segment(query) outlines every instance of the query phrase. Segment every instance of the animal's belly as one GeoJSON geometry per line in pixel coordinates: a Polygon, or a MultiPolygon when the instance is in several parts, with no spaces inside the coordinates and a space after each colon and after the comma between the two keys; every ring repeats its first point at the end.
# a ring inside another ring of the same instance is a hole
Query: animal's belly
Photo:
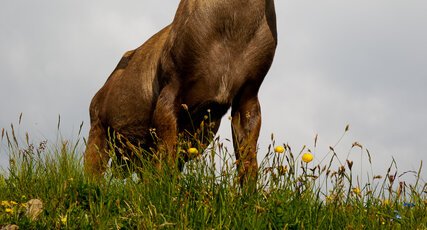
{"type": "Polygon", "coordinates": [[[206,102],[215,102],[219,104],[231,105],[232,100],[234,97],[239,87],[239,82],[234,79],[228,75],[223,74],[219,75],[208,75],[199,78],[195,81],[185,84],[184,88],[181,90],[183,99],[182,103],[186,104],[191,107],[192,106],[200,104],[204,104],[206,102]]]}

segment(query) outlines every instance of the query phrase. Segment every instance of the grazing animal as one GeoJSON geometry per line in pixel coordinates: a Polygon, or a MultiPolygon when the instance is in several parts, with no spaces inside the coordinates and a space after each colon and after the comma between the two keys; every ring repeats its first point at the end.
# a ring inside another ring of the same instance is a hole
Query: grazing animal
{"type": "MultiPolygon", "coordinates": [[[[213,133],[217,132],[221,119],[231,106],[233,141],[238,167],[239,175],[242,180],[256,177],[257,169],[256,149],[261,123],[261,114],[258,93],[260,86],[270,67],[273,60],[277,43],[276,20],[274,0],[181,0],[172,23],[153,36],[139,48],[126,52],[104,85],[93,98],[90,107],[91,127],[84,159],[85,172],[95,175],[101,175],[106,169],[109,158],[107,153],[109,146],[107,142],[109,132],[113,131],[135,145],[156,149],[154,155],[157,159],[172,160],[177,158],[176,146],[179,135],[189,136],[194,131],[193,124],[200,125],[208,111],[213,133]],[[154,128],[157,141],[155,146],[151,132],[154,128]]],[[[210,142],[208,137],[201,142],[210,142]]]]}

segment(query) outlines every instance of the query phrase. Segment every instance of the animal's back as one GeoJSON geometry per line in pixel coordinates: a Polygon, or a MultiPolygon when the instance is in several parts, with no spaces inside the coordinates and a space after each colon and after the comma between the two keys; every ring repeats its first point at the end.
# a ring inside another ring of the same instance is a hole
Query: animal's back
{"type": "Polygon", "coordinates": [[[277,41],[275,24],[270,26],[269,21],[275,21],[275,14],[271,14],[271,18],[266,18],[266,11],[270,10],[274,11],[274,5],[270,6],[256,1],[241,0],[237,1],[218,0],[212,1],[187,0],[182,2],[173,25],[173,40],[167,42],[173,42],[169,49],[164,51],[169,53],[173,58],[173,71],[180,74],[182,103],[188,104],[190,108],[206,101],[212,101],[229,106],[244,84],[253,84],[257,91],[272,61],[277,41]]]}

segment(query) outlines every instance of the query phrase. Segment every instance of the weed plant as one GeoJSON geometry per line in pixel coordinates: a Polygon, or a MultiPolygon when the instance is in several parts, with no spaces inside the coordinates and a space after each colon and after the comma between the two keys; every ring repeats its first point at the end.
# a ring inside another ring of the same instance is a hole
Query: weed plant
{"type": "MultiPolygon", "coordinates": [[[[415,182],[410,184],[400,180],[400,174],[394,161],[384,175],[373,175],[372,171],[367,173],[367,182],[363,184],[349,157],[344,160],[339,159],[334,145],[322,159],[313,161],[311,150],[304,148],[295,154],[289,145],[277,145],[273,137],[264,159],[260,162],[256,189],[246,189],[240,186],[233,154],[216,138],[203,154],[200,146],[183,141],[178,149],[185,153],[191,147],[192,158],[181,173],[165,165],[162,170],[158,170],[144,150],[134,147],[131,154],[138,156],[136,161],[118,157],[116,140],[111,142],[111,166],[104,176],[98,180],[91,180],[83,173],[82,156],[84,146],[79,139],[73,143],[64,139],[53,144],[43,141],[36,145],[31,144],[27,134],[23,141],[19,141],[12,125],[10,130],[2,129],[1,140],[2,156],[9,155],[9,164],[7,170],[0,174],[0,228],[10,228],[16,225],[21,229],[427,229],[426,183],[421,179],[422,163],[414,176],[415,182]],[[30,199],[42,202],[39,212],[33,215],[30,199]],[[136,173],[128,175],[127,170],[130,166],[136,173]]],[[[368,164],[372,168],[369,152],[356,142],[350,149],[358,149],[369,156],[368,164]]]]}

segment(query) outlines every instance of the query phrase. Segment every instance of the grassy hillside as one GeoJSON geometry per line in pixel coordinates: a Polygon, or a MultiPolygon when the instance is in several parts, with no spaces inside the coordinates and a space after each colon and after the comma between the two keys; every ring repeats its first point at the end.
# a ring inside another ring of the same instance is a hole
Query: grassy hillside
{"type": "MultiPolygon", "coordinates": [[[[123,179],[120,170],[109,170],[103,179],[91,181],[86,178],[82,169],[82,143],[73,143],[63,140],[56,144],[43,142],[32,145],[26,137],[21,145],[13,131],[2,131],[2,152],[9,155],[9,169],[0,174],[0,227],[12,229],[15,224],[21,229],[392,229],[427,229],[427,187],[420,179],[421,165],[413,185],[399,180],[400,173],[393,163],[384,175],[373,175],[369,172],[362,172],[370,177],[367,183],[361,185],[355,173],[351,159],[338,159],[333,147],[323,160],[312,161],[310,152],[305,149],[295,154],[288,145],[276,145],[274,141],[265,158],[260,164],[258,183],[256,189],[242,189],[237,181],[235,161],[232,155],[216,140],[212,148],[202,156],[198,155],[187,164],[183,174],[167,169],[159,173],[150,162],[142,158],[138,168],[138,173],[123,179]]],[[[363,149],[358,143],[354,143],[352,149],[363,149]]],[[[117,161],[113,160],[112,165],[116,166],[117,161]]]]}

